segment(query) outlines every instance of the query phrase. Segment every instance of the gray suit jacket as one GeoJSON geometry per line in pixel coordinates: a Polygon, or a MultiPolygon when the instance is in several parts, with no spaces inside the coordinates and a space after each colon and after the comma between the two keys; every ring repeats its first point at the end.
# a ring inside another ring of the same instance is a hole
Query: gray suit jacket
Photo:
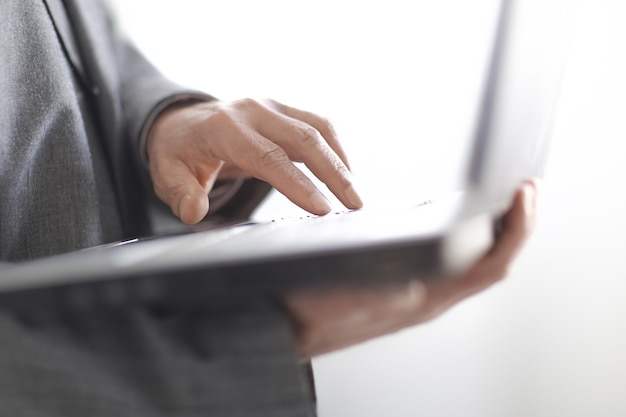
{"type": "MultiPolygon", "coordinates": [[[[5,0],[0,2],[0,216],[0,260],[22,260],[77,249],[147,232],[149,224],[145,224],[147,193],[139,160],[138,139],[149,114],[165,99],[190,92],[164,79],[136,50],[120,37],[109,15],[99,0],[5,0]]],[[[240,300],[235,293],[230,299],[211,300],[179,311],[157,306],[127,308],[111,312],[93,312],[80,317],[59,316],[57,312],[33,308],[32,314],[15,313],[0,307],[0,416],[292,416],[307,416],[309,412],[287,320],[272,299],[262,296],[240,300]]]]}

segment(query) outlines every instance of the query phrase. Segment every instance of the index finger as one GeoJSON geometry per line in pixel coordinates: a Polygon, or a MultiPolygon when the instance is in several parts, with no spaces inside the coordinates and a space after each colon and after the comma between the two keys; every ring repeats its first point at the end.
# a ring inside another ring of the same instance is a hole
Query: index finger
{"type": "Polygon", "coordinates": [[[286,116],[299,120],[308,124],[316,129],[323,137],[332,149],[342,161],[346,167],[350,170],[350,166],[347,155],[340,142],[337,134],[332,124],[326,119],[314,113],[302,110],[282,104],[274,100],[268,100],[269,106],[279,111],[286,116]]]}
{"type": "Polygon", "coordinates": [[[281,147],[292,161],[304,162],[314,175],[324,183],[335,196],[349,209],[359,209],[364,205],[354,186],[350,172],[343,162],[317,130],[309,124],[267,108],[267,113],[258,124],[257,129],[259,133],[281,147]]]}
{"type": "Polygon", "coordinates": [[[322,215],[328,214],[332,208],[329,202],[308,177],[294,165],[284,150],[275,143],[250,128],[243,128],[239,134],[229,138],[227,146],[215,148],[216,156],[239,167],[254,176],[269,183],[294,203],[313,214],[322,215]]]}

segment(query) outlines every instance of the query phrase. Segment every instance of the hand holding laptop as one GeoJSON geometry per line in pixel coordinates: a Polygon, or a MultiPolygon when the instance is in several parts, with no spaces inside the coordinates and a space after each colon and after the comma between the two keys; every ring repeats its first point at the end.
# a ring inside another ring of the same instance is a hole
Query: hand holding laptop
{"type": "Polygon", "coordinates": [[[297,205],[314,214],[323,215],[331,211],[331,205],[305,174],[291,162],[303,162],[338,198],[347,208],[356,209],[362,207],[362,202],[353,185],[346,156],[331,125],[324,119],[312,113],[292,108],[270,100],[262,102],[246,99],[230,103],[212,101],[173,107],[164,111],[151,126],[147,141],[147,152],[149,159],[149,168],[156,194],[171,207],[172,211],[187,224],[196,224],[208,213],[207,193],[218,178],[238,176],[253,176],[268,182],[297,205]]]}
{"type": "Polygon", "coordinates": [[[426,281],[415,280],[407,284],[374,288],[363,287],[301,291],[287,295],[283,300],[292,317],[297,341],[301,356],[308,358],[343,348],[409,327],[434,318],[459,302],[485,289],[505,277],[519,252],[533,231],[536,219],[537,182],[533,179],[518,189],[512,207],[504,218],[503,229],[491,250],[459,277],[445,281],[426,281]]]}

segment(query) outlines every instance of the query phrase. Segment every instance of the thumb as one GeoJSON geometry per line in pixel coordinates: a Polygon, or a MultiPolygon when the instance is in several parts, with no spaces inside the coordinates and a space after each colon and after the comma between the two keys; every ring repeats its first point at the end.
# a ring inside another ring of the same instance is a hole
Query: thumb
{"type": "Polygon", "coordinates": [[[208,213],[209,203],[208,197],[206,191],[198,185],[195,187],[188,187],[188,192],[184,194],[182,198],[180,198],[177,205],[178,209],[177,215],[185,224],[190,225],[200,222],[206,215],[208,213]]]}
{"type": "Polygon", "coordinates": [[[163,170],[164,174],[154,176],[153,181],[155,185],[155,190],[157,194],[165,203],[169,205],[173,213],[188,225],[195,224],[202,220],[208,212],[209,204],[207,192],[184,163],[170,165],[169,169],[163,170]]]}

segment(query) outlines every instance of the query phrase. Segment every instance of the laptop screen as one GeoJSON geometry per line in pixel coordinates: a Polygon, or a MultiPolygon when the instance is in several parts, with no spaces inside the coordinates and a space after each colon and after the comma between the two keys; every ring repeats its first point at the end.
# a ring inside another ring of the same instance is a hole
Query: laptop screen
{"type": "Polygon", "coordinates": [[[509,199],[514,191],[524,179],[543,175],[561,81],[564,72],[568,47],[569,20],[574,3],[570,0],[503,0],[491,66],[485,85],[482,107],[477,125],[473,157],[470,163],[469,187],[483,198],[496,201],[509,199]]]}

